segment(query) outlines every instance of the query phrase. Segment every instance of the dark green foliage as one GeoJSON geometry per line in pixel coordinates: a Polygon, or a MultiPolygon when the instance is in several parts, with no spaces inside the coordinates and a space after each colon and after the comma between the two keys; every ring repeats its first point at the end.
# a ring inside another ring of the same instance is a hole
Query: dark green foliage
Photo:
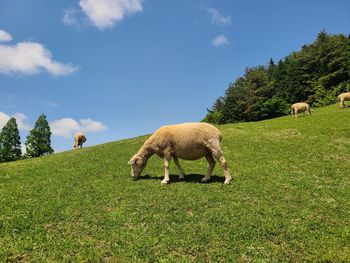
{"type": "Polygon", "coordinates": [[[207,109],[207,113],[208,112],[206,116],[202,121],[204,122],[215,123],[221,123],[222,116],[221,112],[223,105],[223,98],[221,97],[219,97],[215,102],[212,108],[211,109],[207,109]]]}
{"type": "Polygon", "coordinates": [[[267,66],[259,66],[251,68],[247,68],[243,77],[238,78],[235,82],[229,85],[224,97],[220,97],[220,108],[216,107],[217,101],[209,111],[203,121],[220,124],[233,122],[250,121],[256,121],[281,116],[289,113],[289,107],[292,103],[305,101],[314,107],[329,105],[337,101],[337,95],[343,92],[350,91],[350,38],[343,35],[330,35],[323,31],[318,34],[317,39],[311,45],[304,45],[300,51],[294,52],[278,62],[277,65],[271,58],[267,66]]]}
{"type": "Polygon", "coordinates": [[[15,118],[10,118],[9,120],[3,128],[0,134],[0,161],[3,162],[18,160],[21,156],[21,148],[20,137],[16,120],[15,118]]]}
{"type": "Polygon", "coordinates": [[[289,106],[285,101],[280,98],[276,97],[267,100],[263,102],[256,104],[255,109],[257,113],[259,113],[261,118],[264,119],[278,117],[288,114],[290,111],[289,106]]]}
{"type": "Polygon", "coordinates": [[[26,149],[26,155],[29,157],[37,157],[52,153],[54,152],[51,146],[51,133],[50,128],[45,115],[43,114],[41,115],[40,115],[36,122],[34,128],[29,132],[31,133],[27,136],[26,149]]]}

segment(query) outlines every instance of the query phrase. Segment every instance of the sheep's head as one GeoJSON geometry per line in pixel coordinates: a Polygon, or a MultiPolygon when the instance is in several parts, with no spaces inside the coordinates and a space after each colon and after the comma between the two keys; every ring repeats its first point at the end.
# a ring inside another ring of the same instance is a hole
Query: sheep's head
{"type": "Polygon", "coordinates": [[[138,155],[136,155],[132,157],[128,163],[130,166],[131,164],[131,176],[134,178],[132,179],[137,179],[140,175],[147,163],[147,159],[144,158],[138,155]]]}

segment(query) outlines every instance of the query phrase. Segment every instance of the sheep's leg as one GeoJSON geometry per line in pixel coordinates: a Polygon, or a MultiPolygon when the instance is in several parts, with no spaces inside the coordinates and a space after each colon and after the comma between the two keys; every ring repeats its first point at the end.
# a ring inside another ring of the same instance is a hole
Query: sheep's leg
{"type": "Polygon", "coordinates": [[[229,184],[232,178],[228,170],[227,162],[226,161],[223,155],[222,150],[221,151],[220,145],[218,145],[211,149],[213,155],[215,159],[217,159],[222,167],[222,168],[224,172],[225,180],[224,184],[229,184]]]}
{"type": "Polygon", "coordinates": [[[216,163],[212,155],[213,154],[209,154],[205,156],[205,157],[209,164],[207,175],[204,177],[203,177],[201,181],[204,182],[206,182],[210,180],[212,173],[214,169],[216,163]]]}
{"type": "Polygon", "coordinates": [[[170,180],[169,175],[169,174],[170,158],[164,157],[164,178],[161,183],[163,185],[168,184],[170,180]]]}
{"type": "Polygon", "coordinates": [[[180,173],[179,180],[185,179],[184,178],[184,176],[185,174],[181,166],[180,165],[180,164],[177,157],[175,156],[173,156],[173,157],[175,164],[177,167],[180,173]]]}

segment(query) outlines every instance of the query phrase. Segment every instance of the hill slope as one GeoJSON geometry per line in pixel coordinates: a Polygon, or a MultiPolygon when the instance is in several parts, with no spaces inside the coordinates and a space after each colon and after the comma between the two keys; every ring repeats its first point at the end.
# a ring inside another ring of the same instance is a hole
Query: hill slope
{"type": "Polygon", "coordinates": [[[135,182],[130,179],[130,169],[127,162],[143,143],[145,136],[29,160],[0,164],[0,261],[12,260],[43,261],[81,260],[124,261],[196,261],[291,261],[295,262],[311,260],[350,261],[350,185],[350,109],[338,110],[336,105],[314,110],[312,117],[293,118],[289,116],[261,122],[224,125],[219,127],[224,136],[223,149],[231,171],[234,176],[231,185],[225,186],[221,168],[217,164],[211,184],[200,184],[200,179],[207,169],[207,163],[203,160],[192,162],[180,161],[188,175],[185,181],[178,182],[176,166],[171,164],[172,184],[161,187],[162,163],[158,157],[152,157],[141,179],[135,182]]]}

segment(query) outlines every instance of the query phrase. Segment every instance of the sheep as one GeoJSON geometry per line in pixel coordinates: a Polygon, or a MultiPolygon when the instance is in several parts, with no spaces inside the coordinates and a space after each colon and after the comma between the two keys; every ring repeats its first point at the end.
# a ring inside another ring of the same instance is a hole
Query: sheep
{"type": "Polygon", "coordinates": [[[344,102],[345,101],[349,101],[350,99],[350,92],[345,92],[347,93],[341,93],[338,97],[340,100],[340,108],[342,108],[347,107],[344,102]]]}
{"type": "Polygon", "coordinates": [[[86,136],[82,133],[76,133],[74,138],[75,142],[73,146],[73,148],[78,148],[78,147],[82,148],[84,142],[85,144],[86,140],[86,136]]]}
{"type": "Polygon", "coordinates": [[[222,135],[216,127],[207,123],[184,123],[180,124],[164,126],[159,128],[156,132],[148,138],[138,152],[132,157],[128,163],[131,167],[131,175],[133,179],[137,179],[147,164],[148,159],[153,155],[156,154],[164,160],[164,178],[161,182],[162,186],[170,182],[169,175],[169,164],[172,157],[180,173],[179,180],[184,179],[185,174],[180,165],[178,158],[186,160],[197,160],[203,157],[205,157],[209,164],[209,167],[206,175],[202,178],[201,182],[206,182],[210,180],[215,164],[215,159],[219,161],[223,169],[225,178],[224,184],[229,184],[231,179],[227,163],[220,147],[220,143],[222,140],[222,135]]]}
{"type": "Polygon", "coordinates": [[[291,107],[292,111],[291,112],[292,116],[294,115],[295,117],[299,116],[296,114],[303,112],[307,112],[309,116],[311,112],[309,104],[304,102],[297,102],[299,103],[294,103],[291,107]]]}

